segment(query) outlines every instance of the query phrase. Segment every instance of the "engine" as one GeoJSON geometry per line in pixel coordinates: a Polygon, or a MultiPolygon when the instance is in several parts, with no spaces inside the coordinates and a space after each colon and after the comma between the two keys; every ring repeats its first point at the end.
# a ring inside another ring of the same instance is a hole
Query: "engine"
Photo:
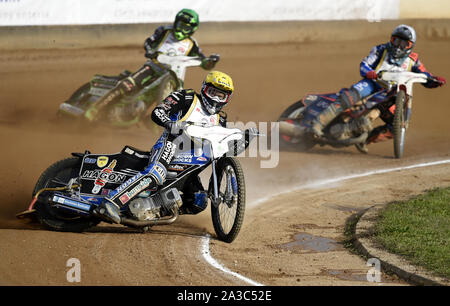
{"type": "Polygon", "coordinates": [[[370,132],[373,128],[371,122],[369,118],[362,116],[364,117],[356,118],[351,120],[347,123],[339,123],[334,125],[330,127],[330,133],[335,139],[342,140],[348,139],[352,137],[356,134],[358,134],[366,132],[370,132]]]}
{"type": "Polygon", "coordinates": [[[173,209],[178,209],[182,204],[182,200],[180,194],[176,188],[172,188],[167,190],[162,191],[150,197],[142,198],[138,198],[131,201],[129,205],[129,209],[132,215],[140,221],[157,219],[165,216],[170,214],[173,209]]]}

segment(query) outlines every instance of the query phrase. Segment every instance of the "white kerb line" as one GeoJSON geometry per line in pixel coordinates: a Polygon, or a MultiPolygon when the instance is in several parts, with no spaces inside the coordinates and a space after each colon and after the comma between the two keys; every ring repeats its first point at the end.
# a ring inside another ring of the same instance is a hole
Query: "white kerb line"
{"type": "Polygon", "coordinates": [[[263,284],[259,283],[237,273],[230,270],[222,265],[213,258],[210,253],[209,243],[210,241],[210,236],[211,235],[207,234],[202,238],[202,254],[206,261],[215,268],[227,274],[229,274],[237,278],[242,280],[247,283],[251,285],[258,286],[264,286],[263,284]]]}
{"type": "MultiPolygon", "coordinates": [[[[298,190],[309,188],[315,188],[323,186],[329,184],[336,183],[341,181],[373,175],[386,173],[423,167],[432,166],[443,164],[450,163],[450,160],[442,160],[440,161],[436,161],[423,163],[400,167],[376,170],[371,171],[363,173],[351,175],[313,182],[299,188],[278,193],[278,194],[258,200],[257,202],[261,203],[266,201],[270,198],[298,190]]],[[[259,283],[237,273],[230,270],[219,263],[211,256],[210,251],[209,245],[210,239],[210,235],[206,234],[202,239],[202,254],[205,259],[210,265],[219,270],[227,274],[229,274],[250,284],[256,286],[264,286],[263,284],[259,283]]]]}

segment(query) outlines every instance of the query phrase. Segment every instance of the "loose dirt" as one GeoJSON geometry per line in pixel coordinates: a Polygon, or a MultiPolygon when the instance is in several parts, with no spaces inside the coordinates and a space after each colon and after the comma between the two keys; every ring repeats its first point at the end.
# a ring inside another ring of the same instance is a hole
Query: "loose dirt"
{"type": "MultiPolygon", "coordinates": [[[[48,231],[35,224],[22,223],[13,216],[28,207],[31,200],[31,193],[40,174],[54,161],[67,157],[73,152],[111,153],[120,151],[125,144],[149,150],[159,134],[140,127],[124,130],[84,127],[55,123],[55,113],[58,105],[95,74],[118,74],[124,69],[137,70],[144,61],[143,50],[131,48],[107,48],[101,49],[33,50],[4,51],[0,55],[0,136],[2,140],[0,190],[0,285],[73,285],[66,280],[68,258],[79,258],[82,268],[81,285],[246,285],[243,281],[216,269],[206,262],[201,253],[202,238],[207,234],[211,235],[211,255],[227,268],[265,285],[375,285],[366,281],[368,268],[365,260],[344,247],[344,228],[349,216],[373,205],[380,205],[396,199],[403,199],[433,187],[450,185],[450,164],[380,174],[316,188],[299,189],[307,184],[315,181],[373,170],[405,166],[433,160],[450,159],[449,86],[431,90],[416,85],[412,121],[408,131],[404,159],[393,159],[393,144],[389,142],[371,145],[369,155],[363,155],[353,148],[339,149],[318,147],[307,153],[281,151],[275,168],[261,168],[261,161],[269,159],[263,156],[241,158],[246,176],[247,209],[243,227],[237,239],[230,245],[216,240],[208,209],[197,216],[183,216],[174,225],[157,227],[145,234],[123,227],[104,224],[84,233],[64,233],[48,231]]],[[[359,80],[359,62],[378,41],[358,41],[271,45],[212,45],[202,46],[205,53],[221,53],[221,60],[216,67],[233,77],[236,89],[233,99],[227,110],[230,121],[275,122],[284,109],[308,92],[334,92],[359,80]]],[[[448,41],[418,42],[416,49],[427,68],[434,74],[448,77],[450,46],[448,41]]],[[[187,71],[186,86],[199,90],[206,72],[198,67],[187,71]]],[[[402,285],[406,283],[383,273],[381,284],[402,285]]]]}

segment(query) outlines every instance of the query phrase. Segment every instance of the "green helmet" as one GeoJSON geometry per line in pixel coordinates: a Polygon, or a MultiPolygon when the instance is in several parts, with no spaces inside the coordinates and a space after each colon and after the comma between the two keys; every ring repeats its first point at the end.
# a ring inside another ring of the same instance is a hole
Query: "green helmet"
{"type": "Polygon", "coordinates": [[[189,37],[198,29],[199,23],[199,17],[197,13],[193,10],[189,9],[183,9],[177,13],[174,23],[173,27],[173,31],[174,35],[177,40],[181,40],[189,37]]]}

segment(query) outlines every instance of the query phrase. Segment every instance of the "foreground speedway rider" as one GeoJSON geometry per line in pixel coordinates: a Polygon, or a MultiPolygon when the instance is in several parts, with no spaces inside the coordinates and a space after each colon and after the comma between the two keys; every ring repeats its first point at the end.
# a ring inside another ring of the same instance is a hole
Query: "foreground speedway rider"
{"type": "MultiPolygon", "coordinates": [[[[183,9],[177,13],[173,25],[161,26],[156,29],[153,35],[146,39],[144,44],[145,56],[150,59],[138,70],[130,76],[121,81],[112,89],[100,99],[94,103],[85,113],[85,117],[89,121],[95,120],[96,116],[100,109],[118,100],[124,95],[129,95],[139,90],[153,82],[157,77],[157,72],[163,72],[164,67],[156,59],[159,53],[163,53],[168,55],[177,56],[183,55],[188,56],[198,56],[203,59],[201,67],[207,70],[212,70],[219,59],[219,55],[214,55],[207,57],[203,54],[196,41],[192,36],[199,26],[199,16],[195,11],[188,9],[183,9]]],[[[144,102],[138,100],[137,105],[131,105],[127,110],[132,116],[144,110],[145,106],[144,102]]]]}
{"type": "MultiPolygon", "coordinates": [[[[341,88],[339,104],[331,104],[318,115],[312,123],[312,127],[310,131],[314,137],[319,137],[323,135],[322,129],[341,113],[350,108],[362,99],[381,89],[381,85],[376,81],[379,71],[409,71],[426,74],[430,77],[431,75],[418,58],[418,53],[411,52],[416,42],[416,34],[414,29],[410,26],[402,24],[396,27],[393,31],[389,42],[374,47],[368,56],[364,58],[360,64],[360,73],[363,79],[349,88],[341,88]]],[[[387,109],[381,111],[380,117],[386,124],[372,130],[371,121],[367,117],[363,117],[361,121],[357,123],[361,130],[371,131],[365,143],[357,144],[356,146],[360,152],[368,153],[367,144],[392,138],[392,128],[393,114],[387,109]]],[[[444,85],[446,82],[445,78],[435,76],[436,82],[431,81],[421,84],[428,88],[433,88],[444,85]]]]}
{"type": "MultiPolygon", "coordinates": [[[[175,142],[180,133],[182,127],[185,122],[209,123],[207,125],[226,125],[226,114],[220,110],[230,102],[234,89],[233,81],[230,76],[222,72],[216,71],[210,71],[203,82],[200,95],[191,89],[185,89],[171,93],[166,99],[153,110],[151,117],[156,124],[165,127],[165,131],[152,148],[149,164],[143,171],[136,175],[113,191],[108,195],[94,212],[108,222],[120,223],[119,208],[138,195],[143,190],[149,190],[164,183],[168,166],[172,160],[177,149],[175,142]],[[142,189],[136,190],[134,186],[139,186],[138,181],[145,182],[142,189]],[[126,203],[121,197],[126,194],[126,203]]],[[[251,134],[258,132],[249,128],[244,139],[235,143],[233,149],[237,151],[247,146],[251,140],[251,134]]]]}

